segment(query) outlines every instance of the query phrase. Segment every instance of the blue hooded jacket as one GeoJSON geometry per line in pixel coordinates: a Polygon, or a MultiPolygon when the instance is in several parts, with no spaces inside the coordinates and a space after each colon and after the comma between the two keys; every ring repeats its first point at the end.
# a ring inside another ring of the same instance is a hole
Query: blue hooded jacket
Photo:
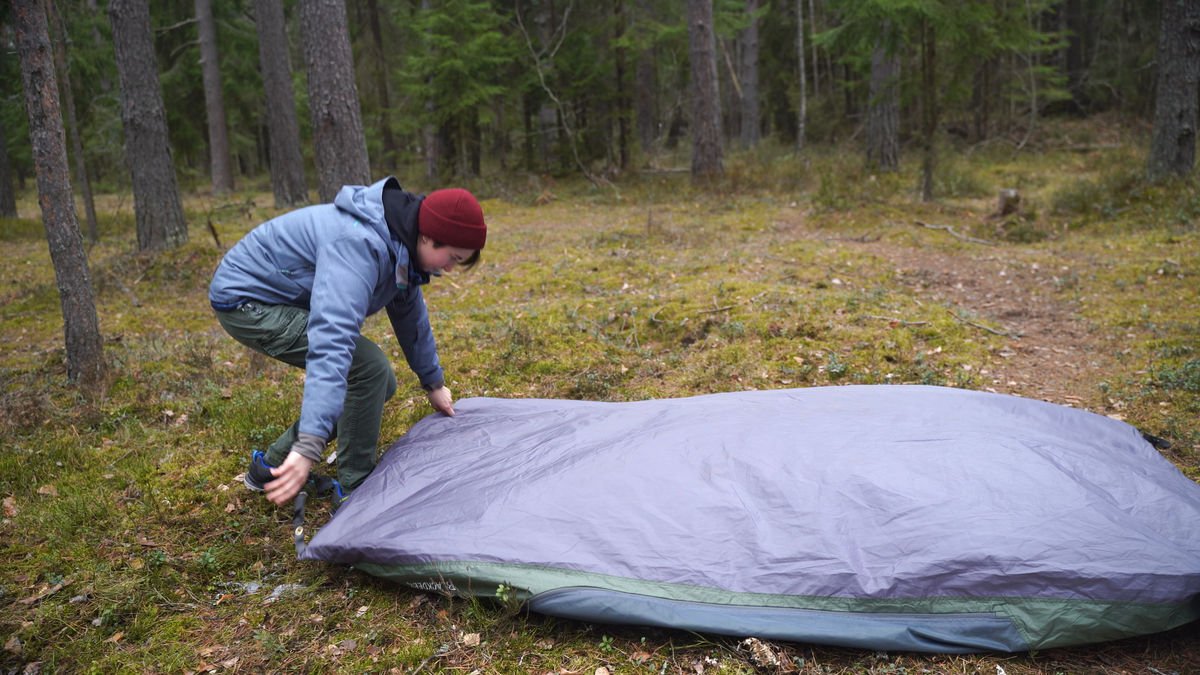
{"type": "MultiPolygon", "coordinates": [[[[427,391],[444,385],[431,326],[419,286],[429,281],[429,274],[416,270],[409,248],[388,229],[382,197],[385,185],[400,188],[394,176],[368,186],[343,186],[332,204],[309,206],[277,217],[254,228],[223,257],[210,286],[209,298],[214,309],[227,312],[249,301],[293,306],[309,310],[306,376],[299,431],[330,439],[344,406],[349,368],[364,319],[386,307],[396,336],[409,365],[427,391]]],[[[417,216],[423,196],[404,192],[401,229],[415,233],[417,216]]]]}

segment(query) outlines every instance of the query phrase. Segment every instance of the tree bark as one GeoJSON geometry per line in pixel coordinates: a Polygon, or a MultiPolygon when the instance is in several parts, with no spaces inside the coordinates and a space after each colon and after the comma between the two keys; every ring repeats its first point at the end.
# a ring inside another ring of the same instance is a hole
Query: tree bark
{"type": "MultiPolygon", "coordinates": [[[[637,129],[642,152],[649,153],[653,151],[658,134],[655,121],[654,107],[655,101],[653,48],[647,47],[640,51],[636,68],[636,101],[637,129]]],[[[650,15],[650,0],[637,0],[637,10],[636,21],[647,23],[650,15]]],[[[639,31],[644,30],[640,28],[642,24],[638,23],[639,31]]]]}
{"type": "Polygon", "coordinates": [[[742,38],[741,79],[741,143],[744,148],[752,148],[760,142],[759,83],[759,49],[758,18],[752,15],[758,11],[758,0],[746,0],[746,13],[751,16],[749,25],[743,32],[742,38]]]}
{"type": "Polygon", "coordinates": [[[1072,98],[1071,103],[1077,113],[1083,109],[1083,93],[1080,87],[1084,71],[1085,48],[1084,35],[1085,26],[1083,12],[1083,0],[1065,0],[1060,11],[1065,8],[1065,26],[1068,32],[1065,65],[1068,91],[1072,98]]]}
{"type": "Polygon", "coordinates": [[[702,183],[724,175],[720,103],[711,0],[688,0],[688,25],[690,66],[693,90],[692,136],[693,140],[691,172],[693,182],[702,183]]]}
{"type": "Polygon", "coordinates": [[[377,56],[376,84],[378,91],[380,111],[378,121],[382,137],[384,158],[383,165],[390,171],[395,169],[396,165],[397,145],[391,128],[390,117],[390,98],[388,86],[388,69],[385,49],[383,41],[379,7],[377,0],[367,0],[368,18],[377,56]]]}
{"type": "Polygon", "coordinates": [[[899,117],[898,84],[900,65],[898,55],[888,55],[882,45],[879,41],[872,57],[866,146],[867,162],[882,171],[889,172],[898,170],[898,147],[899,117]]]}
{"type": "Polygon", "coordinates": [[[169,136],[158,71],[148,4],[146,0],[110,0],[109,9],[121,95],[122,121],[125,134],[126,158],[131,173],[139,250],[163,250],[180,246],[188,241],[188,232],[169,142],[169,136]]]}
{"type": "Polygon", "coordinates": [[[282,0],[255,0],[255,19],[267,112],[269,164],[276,209],[307,205],[308,192],[291,76],[284,11],[282,0]]]}
{"type": "Polygon", "coordinates": [[[933,29],[923,18],[920,25],[922,80],[922,110],[924,118],[924,150],[922,184],[921,190],[922,200],[927,202],[933,200],[933,175],[935,164],[934,142],[938,119],[938,113],[936,95],[936,37],[933,29]]]}
{"type": "Polygon", "coordinates": [[[1149,157],[1147,161],[1147,175],[1150,180],[1156,180],[1169,173],[1182,176],[1191,173],[1195,167],[1198,113],[1198,98],[1200,94],[1200,4],[1193,0],[1163,0],[1161,8],[1161,23],[1157,55],[1158,73],[1153,132],[1149,157]]]}
{"type": "Polygon", "coordinates": [[[807,90],[805,60],[804,35],[803,0],[797,0],[796,6],[798,23],[797,43],[798,47],[799,71],[799,90],[798,123],[796,146],[797,152],[803,150],[806,121],[807,90]]]}
{"type": "Polygon", "coordinates": [[[57,282],[64,322],[67,376],[92,392],[102,389],[107,379],[107,369],[86,256],[79,227],[70,180],[67,153],[46,19],[40,0],[12,0],[13,23],[17,38],[33,157],[37,174],[40,205],[57,282]]]}
{"type": "Polygon", "coordinates": [[[70,78],[69,61],[65,46],[66,27],[57,11],[52,0],[47,1],[47,18],[60,25],[59,38],[55,42],[55,58],[62,87],[63,98],[66,105],[68,127],[75,156],[76,178],[80,185],[85,208],[89,238],[93,245],[99,242],[98,221],[88,175],[81,137],[74,104],[73,89],[70,78]]]}
{"type": "Polygon", "coordinates": [[[212,188],[214,195],[226,194],[233,191],[234,185],[229,137],[227,128],[218,53],[216,45],[215,27],[210,0],[194,0],[197,25],[208,128],[212,188]]]}
{"type": "Polygon", "coordinates": [[[370,181],[370,168],[363,128],[344,0],[300,0],[299,7],[309,93],[309,105],[320,202],[331,203],[343,185],[368,185],[370,181]]]}
{"type": "MultiPolygon", "coordinates": [[[[424,137],[426,153],[426,179],[431,184],[436,184],[439,176],[439,167],[442,156],[439,131],[433,122],[427,122],[424,129],[424,137]]],[[[425,103],[426,116],[431,119],[436,109],[436,105],[431,97],[425,103]]],[[[428,12],[431,7],[430,0],[422,0],[421,7],[422,12],[428,12]]],[[[432,75],[429,81],[432,82],[432,75]]]]}
{"type": "Polygon", "coordinates": [[[17,218],[18,216],[12,172],[8,159],[5,130],[2,123],[0,123],[0,217],[11,218],[17,218]]]}

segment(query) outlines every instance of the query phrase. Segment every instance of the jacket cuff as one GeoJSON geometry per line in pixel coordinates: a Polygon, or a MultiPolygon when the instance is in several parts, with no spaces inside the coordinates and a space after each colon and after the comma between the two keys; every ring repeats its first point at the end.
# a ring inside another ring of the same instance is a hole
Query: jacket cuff
{"type": "Polygon", "coordinates": [[[315,462],[321,462],[327,441],[315,435],[302,432],[298,434],[298,439],[291,449],[292,452],[295,452],[315,462]]]}
{"type": "Polygon", "coordinates": [[[422,389],[427,392],[431,392],[435,390],[444,386],[444,378],[439,377],[437,380],[426,383],[421,384],[422,389]]]}

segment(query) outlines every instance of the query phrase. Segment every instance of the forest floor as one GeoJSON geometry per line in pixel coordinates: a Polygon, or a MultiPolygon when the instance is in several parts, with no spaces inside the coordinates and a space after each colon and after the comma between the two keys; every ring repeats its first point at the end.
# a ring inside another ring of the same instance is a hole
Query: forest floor
{"type": "MultiPolygon", "coordinates": [[[[713,190],[695,190],[678,174],[629,173],[611,188],[539,177],[489,187],[489,243],[479,269],[434,280],[426,298],[449,384],[458,399],[481,396],[632,400],[754,389],[866,383],[922,383],[1016,394],[1109,415],[1172,441],[1164,456],[1193,480],[1200,480],[1200,190],[1195,180],[1143,186],[1136,150],[1057,148],[1049,133],[1036,154],[960,153],[945,161],[937,203],[914,201],[915,166],[896,176],[875,176],[835,149],[800,159],[732,157],[727,183],[713,190]],[[1024,210],[1004,218],[991,217],[995,190],[1020,187],[1024,210]]],[[[956,656],[876,652],[777,642],[750,649],[737,639],[660,629],[606,626],[528,614],[509,604],[425,594],[342,567],[295,560],[288,512],[245,490],[240,481],[250,450],[275,437],[299,410],[301,372],[249,355],[224,334],[206,304],[207,283],[222,253],[206,225],[210,217],[224,247],[273,214],[268,194],[247,193],[218,203],[196,194],[187,199],[192,244],[161,254],[134,254],[128,195],[102,199],[102,238],[89,255],[113,381],[107,395],[88,401],[65,381],[58,297],[32,194],[23,195],[23,220],[0,222],[0,455],[0,672],[288,672],[621,674],[790,673],[804,674],[1161,675],[1200,673],[1200,624],[1097,645],[1015,654],[956,656]]],[[[390,443],[431,411],[394,347],[400,391],[386,411],[383,438],[390,443]]],[[[369,318],[363,332],[381,345],[393,344],[385,317],[369,318]]],[[[313,504],[312,526],[328,518],[327,506],[313,504]]]]}

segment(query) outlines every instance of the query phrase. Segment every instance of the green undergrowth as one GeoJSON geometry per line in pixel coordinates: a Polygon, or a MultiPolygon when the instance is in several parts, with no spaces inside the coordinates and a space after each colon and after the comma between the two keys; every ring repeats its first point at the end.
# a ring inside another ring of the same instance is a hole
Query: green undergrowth
{"type": "MultiPolygon", "coordinates": [[[[222,254],[206,225],[210,218],[224,247],[274,212],[262,194],[230,199],[231,209],[189,197],[192,243],[170,252],[138,254],[129,228],[106,235],[88,256],[112,379],[107,395],[88,400],[65,380],[59,300],[48,254],[27,223],[0,232],[0,427],[6,440],[0,451],[0,642],[7,643],[0,670],[38,661],[43,672],[367,672],[594,673],[794,672],[805,673],[1099,673],[1150,665],[1163,673],[1185,673],[1200,652],[1195,626],[1104,646],[1031,655],[951,657],[876,653],[792,644],[770,645],[787,668],[762,667],[738,640],[659,629],[603,626],[527,614],[515,603],[454,599],[403,588],[343,567],[297,561],[288,512],[245,490],[239,479],[251,451],[273,440],[298,414],[303,372],[252,355],[224,334],[206,304],[207,282],[222,254]]],[[[1097,345],[1116,364],[1090,382],[1095,408],[1170,439],[1169,459],[1200,480],[1200,301],[1200,233],[1175,216],[1194,181],[1146,187],[1126,210],[1073,210],[1062,191],[1076,189],[1061,167],[1080,163],[1075,151],[1020,156],[985,148],[951,157],[942,174],[944,197],[932,206],[914,201],[915,164],[894,175],[871,172],[853,154],[822,149],[797,158],[780,149],[730,158],[731,181],[705,191],[674,174],[627,174],[609,186],[543,176],[484,204],[491,231],[481,266],[435,280],[425,293],[449,387],[458,399],[477,396],[627,401],[741,390],[855,384],[925,384],[986,390],[993,383],[980,372],[1018,341],[988,316],[930,299],[922,271],[896,268],[872,244],[957,255],[1069,260],[1071,269],[1046,280],[1045,292],[1077,305],[1097,345]],[[1021,187],[1024,210],[1008,221],[989,218],[995,188],[1021,187]],[[992,249],[913,224],[943,225],[1000,244],[992,249]],[[1038,236],[1005,235],[1023,224],[1038,236]],[[1142,220],[1145,204],[1158,216],[1142,220]]],[[[367,319],[363,333],[391,353],[401,387],[385,413],[383,442],[393,441],[431,411],[381,315],[367,319]]],[[[1079,174],[1114,191],[1106,175],[1132,161],[1127,154],[1079,174]]],[[[326,504],[311,504],[310,526],[329,518],[326,504]]]]}

